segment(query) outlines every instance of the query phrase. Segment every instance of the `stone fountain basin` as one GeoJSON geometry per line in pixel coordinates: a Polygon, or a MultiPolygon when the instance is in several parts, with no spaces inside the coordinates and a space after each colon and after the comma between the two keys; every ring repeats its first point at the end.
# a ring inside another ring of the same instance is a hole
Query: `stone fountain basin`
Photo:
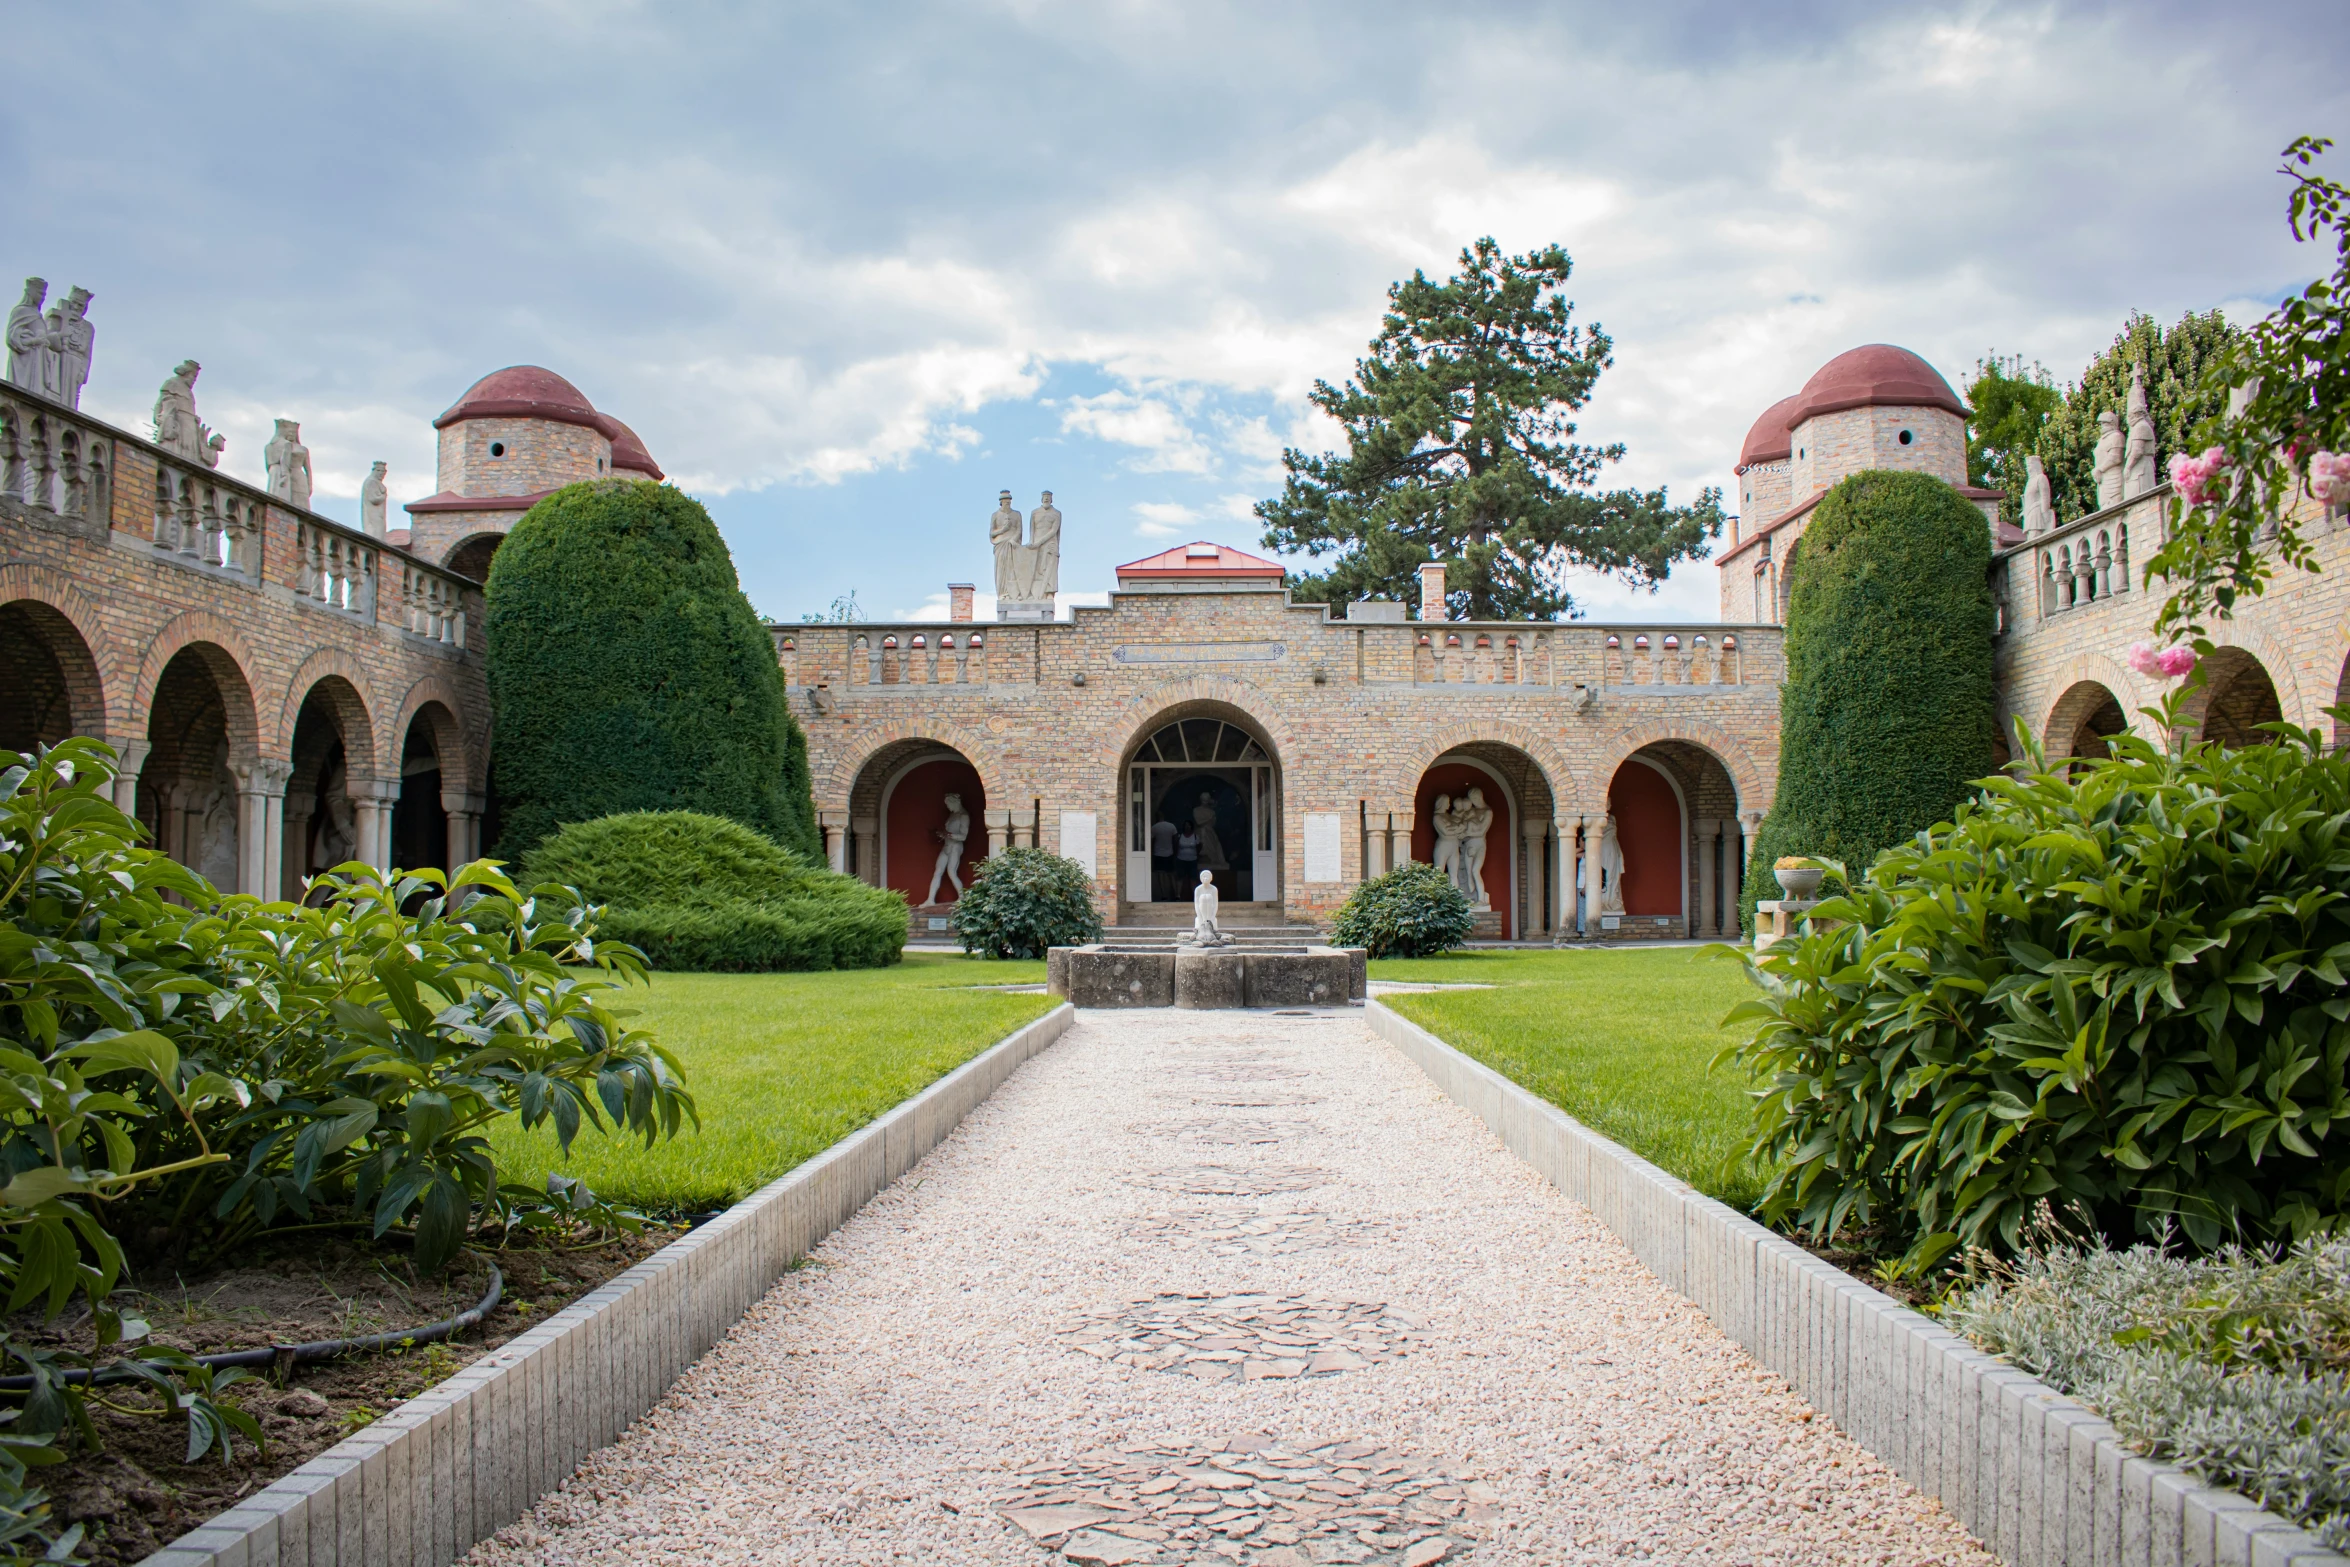
{"type": "Polygon", "coordinates": [[[1313,945],[1273,947],[1168,948],[1118,944],[1075,946],[1049,950],[1047,991],[1080,1007],[1107,1008],[1176,1007],[1208,1009],[1332,1006],[1360,1002],[1367,993],[1366,951],[1313,945]]]}

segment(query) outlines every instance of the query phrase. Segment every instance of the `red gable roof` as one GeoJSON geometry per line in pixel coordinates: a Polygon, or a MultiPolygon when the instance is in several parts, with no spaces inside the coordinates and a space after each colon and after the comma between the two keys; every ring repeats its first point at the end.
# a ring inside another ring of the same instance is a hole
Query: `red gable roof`
{"type": "Polygon", "coordinates": [[[1284,578],[1287,571],[1279,564],[1226,546],[1205,541],[1197,541],[1115,568],[1118,579],[1180,579],[1188,576],[1230,578],[1284,578]]]}

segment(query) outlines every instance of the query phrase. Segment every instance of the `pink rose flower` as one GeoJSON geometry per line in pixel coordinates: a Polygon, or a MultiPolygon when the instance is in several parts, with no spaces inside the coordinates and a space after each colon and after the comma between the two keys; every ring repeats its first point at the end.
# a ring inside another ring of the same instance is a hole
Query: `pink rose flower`
{"type": "Polygon", "coordinates": [[[2311,490],[2321,503],[2329,507],[2350,504],[2350,455],[2320,451],[2312,455],[2309,468],[2311,490]]]}
{"type": "Polygon", "coordinates": [[[2196,665],[2197,657],[2192,649],[2182,645],[2158,650],[2141,641],[2130,648],[2126,659],[2131,667],[2142,675],[2168,679],[2178,678],[2190,672],[2196,665]]]}
{"type": "Polygon", "coordinates": [[[2207,503],[2211,481],[2226,464],[2225,452],[2216,446],[2206,450],[2199,458],[2182,453],[2172,455],[2169,465],[2169,475],[2174,488],[2189,505],[2199,506],[2207,503]]]}

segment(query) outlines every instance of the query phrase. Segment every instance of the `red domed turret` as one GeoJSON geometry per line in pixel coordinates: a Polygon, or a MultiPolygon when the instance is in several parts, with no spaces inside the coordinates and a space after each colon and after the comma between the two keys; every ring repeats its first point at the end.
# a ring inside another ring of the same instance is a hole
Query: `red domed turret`
{"type": "Polygon", "coordinates": [[[1800,396],[1791,396],[1771,405],[1755,422],[1745,437],[1735,470],[1742,473],[1751,466],[1788,459],[1792,450],[1790,417],[1800,400],[1800,396]]]}
{"type": "Polygon", "coordinates": [[[607,421],[596,412],[583,394],[563,377],[542,367],[525,365],[504,368],[478,380],[456,403],[433,422],[436,429],[475,418],[509,418],[540,419],[601,429],[607,421]]]}
{"type": "Polygon", "coordinates": [[[1914,352],[1891,344],[1869,344],[1837,355],[1811,377],[1797,397],[1784,404],[1788,430],[1817,415],[1870,406],[1916,406],[1943,409],[1963,419],[1971,412],[1932,366],[1914,352]]]}
{"type": "Polygon", "coordinates": [[[635,432],[623,422],[604,416],[611,432],[611,464],[615,472],[636,472],[656,481],[664,479],[665,475],[635,432]]]}

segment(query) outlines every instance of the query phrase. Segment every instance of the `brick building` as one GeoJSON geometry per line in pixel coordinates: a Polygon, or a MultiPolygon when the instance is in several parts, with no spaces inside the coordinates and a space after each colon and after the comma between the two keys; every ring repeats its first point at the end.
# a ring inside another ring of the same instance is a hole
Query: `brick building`
{"type": "MultiPolygon", "coordinates": [[[[1851,471],[1895,466],[1943,476],[1994,515],[1997,495],[1965,488],[1965,407],[1936,371],[1907,350],[1874,344],[1839,356],[1756,422],[1739,457],[1740,517],[1720,559],[1722,618],[1717,624],[1445,622],[1441,565],[1423,568],[1421,604],[1293,605],[1279,564],[1203,540],[1122,566],[1110,603],[1057,622],[978,623],[959,584],[950,623],[775,625],[770,634],[809,740],[816,804],[835,865],[928,903],[951,793],[974,830],[916,927],[942,920],[972,862],[1005,845],[1035,842],[1086,864],[1104,914],[1123,923],[1188,920],[1188,878],[1172,875],[1164,839],[1189,834],[1238,921],[1324,920],[1364,876],[1433,852],[1432,802],[1476,792],[1493,814],[1481,874],[1484,933],[1520,939],[1719,934],[1733,927],[1745,843],[1769,808],[1776,775],[1786,569],[1819,496],[1851,471]]],[[[113,742],[129,762],[119,793],[170,852],[230,886],[285,895],[335,859],[449,864],[477,851],[489,800],[489,719],[479,651],[480,581],[498,541],[536,498],[582,478],[661,475],[640,440],[552,371],[521,365],[485,376],[439,418],[438,494],[410,505],[411,529],[378,539],[285,504],[123,431],[6,388],[0,401],[0,747],[88,732],[113,742]]],[[[2167,485],[2039,536],[1998,538],[1999,700],[2058,756],[2092,752],[2158,693],[2124,661],[2152,613],[2130,573],[2163,524],[2167,485]]],[[[2277,715],[2312,724],[2345,695],[2350,533],[2313,515],[2324,574],[2286,580],[2223,626],[2203,732],[2241,743],[2277,715]]]]}

